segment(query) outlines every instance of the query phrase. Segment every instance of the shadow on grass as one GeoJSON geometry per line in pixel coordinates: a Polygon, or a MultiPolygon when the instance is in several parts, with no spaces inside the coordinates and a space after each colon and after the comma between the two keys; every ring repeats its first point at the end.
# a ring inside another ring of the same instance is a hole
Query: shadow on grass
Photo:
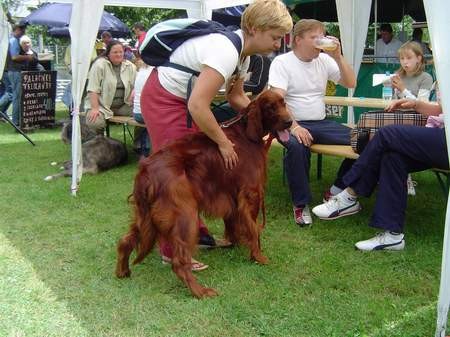
{"type": "MultiPolygon", "coordinates": [[[[26,144],[3,144],[0,180],[2,191],[0,202],[4,207],[0,230],[7,242],[34,276],[17,271],[15,277],[29,279],[22,294],[23,301],[10,307],[13,312],[19,305],[27,307],[22,316],[14,317],[6,329],[25,320],[33,320],[21,330],[27,336],[49,335],[102,336],[361,336],[376,331],[375,336],[398,336],[387,327],[394,317],[401,336],[428,336],[434,324],[433,303],[437,297],[442,239],[444,204],[441,196],[436,194],[437,184],[428,173],[418,175],[418,196],[410,201],[407,220],[407,251],[399,254],[362,254],[353,250],[354,242],[374,234],[366,225],[374,199],[363,200],[364,211],[360,214],[333,222],[316,221],[311,229],[301,230],[293,224],[288,192],[281,180],[281,149],[271,150],[267,199],[268,221],[262,240],[263,249],[272,263],[263,267],[248,262],[248,252],[242,248],[199,252],[198,257],[212,267],[198,275],[200,282],[218,289],[221,296],[215,299],[200,301],[193,299],[167,266],[163,266],[155,251],[142,264],[134,267],[131,279],[119,280],[114,277],[116,241],[126,232],[130,211],[126,200],[131,191],[137,162],[131,161],[125,166],[94,176],[84,176],[78,197],[69,196],[69,178],[46,183],[42,178],[53,171],[48,162],[67,157],[68,150],[57,139],[42,141],[36,149],[26,144]],[[75,323],[51,316],[61,314],[75,323]],[[35,295],[26,292],[26,286],[37,290],[35,295]],[[50,294],[38,287],[39,281],[46,286],[50,294]],[[58,302],[60,310],[51,310],[58,302]]],[[[319,203],[322,192],[333,179],[339,161],[326,159],[323,181],[311,180],[315,204],[319,203]]],[[[221,221],[213,221],[210,226],[214,233],[221,235],[222,227],[221,221]]],[[[4,284],[11,281],[3,275],[4,284]]]]}

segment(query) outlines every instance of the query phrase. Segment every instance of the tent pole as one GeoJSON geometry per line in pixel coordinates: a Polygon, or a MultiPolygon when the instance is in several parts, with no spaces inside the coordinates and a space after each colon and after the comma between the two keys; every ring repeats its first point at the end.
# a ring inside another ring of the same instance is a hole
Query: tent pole
{"type": "Polygon", "coordinates": [[[378,8],[377,4],[378,0],[374,0],[374,55],[376,55],[376,50],[377,32],[377,8],[378,8]]]}

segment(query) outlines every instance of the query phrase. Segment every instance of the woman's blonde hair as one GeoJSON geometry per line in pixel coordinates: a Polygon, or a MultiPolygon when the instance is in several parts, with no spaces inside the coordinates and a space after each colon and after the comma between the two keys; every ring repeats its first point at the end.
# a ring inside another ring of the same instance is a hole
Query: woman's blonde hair
{"type": "Polygon", "coordinates": [[[241,18],[241,27],[244,32],[249,33],[251,28],[266,31],[272,29],[280,29],[287,33],[292,30],[293,22],[292,24],[292,19],[284,3],[279,0],[256,0],[246,8],[241,18]]]}
{"type": "MultiPolygon", "coordinates": [[[[398,55],[400,59],[401,55],[407,51],[411,51],[418,57],[420,57],[420,62],[418,63],[413,75],[418,75],[424,71],[425,69],[425,61],[422,48],[420,44],[416,42],[412,41],[411,41],[404,43],[398,50],[398,55]]],[[[397,74],[401,76],[406,76],[406,71],[402,68],[404,67],[400,67],[397,71],[397,74]]]]}

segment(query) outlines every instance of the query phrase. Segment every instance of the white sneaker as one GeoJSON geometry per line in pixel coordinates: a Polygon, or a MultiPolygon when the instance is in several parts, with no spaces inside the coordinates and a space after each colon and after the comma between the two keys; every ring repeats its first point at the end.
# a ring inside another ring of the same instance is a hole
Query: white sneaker
{"type": "Polygon", "coordinates": [[[313,223],[308,204],[307,206],[306,204],[303,208],[294,206],[293,209],[295,222],[301,227],[304,227],[309,226],[313,223]]]}
{"type": "Polygon", "coordinates": [[[394,234],[388,231],[378,233],[375,237],[370,239],[362,241],[357,242],[355,245],[356,248],[363,251],[386,250],[390,250],[399,251],[404,249],[405,245],[404,234],[402,233],[398,234],[394,234]]]}
{"type": "Polygon", "coordinates": [[[407,187],[408,195],[415,196],[416,194],[415,187],[417,184],[417,182],[412,180],[412,176],[409,174],[408,173],[407,183],[407,187]]]}
{"type": "Polygon", "coordinates": [[[313,208],[312,211],[316,216],[323,220],[330,220],[354,214],[360,211],[361,207],[358,201],[355,198],[354,202],[350,202],[347,204],[342,201],[338,196],[333,196],[326,202],[313,208]]]}

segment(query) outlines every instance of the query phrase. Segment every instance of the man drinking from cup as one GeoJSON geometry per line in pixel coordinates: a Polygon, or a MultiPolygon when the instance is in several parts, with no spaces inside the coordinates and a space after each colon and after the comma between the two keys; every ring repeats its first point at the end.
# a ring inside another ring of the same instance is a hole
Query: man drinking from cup
{"type": "MultiPolygon", "coordinates": [[[[310,225],[312,221],[308,206],[311,200],[308,175],[310,166],[310,147],[312,143],[350,145],[350,128],[331,120],[326,119],[324,98],[328,79],[347,88],[355,88],[356,80],[354,72],[341,53],[341,47],[339,42],[335,37],[329,36],[325,37],[325,27],[320,21],[309,19],[302,19],[295,25],[293,35],[293,48],[291,52],[278,56],[273,60],[269,73],[269,86],[285,98],[288,108],[294,120],[289,141],[282,144],[288,149],[284,159],[287,177],[292,199],[295,222],[301,227],[310,225]]],[[[325,194],[324,199],[328,199],[332,195],[339,193],[345,186],[340,179],[351,166],[354,161],[346,159],[342,163],[336,180],[333,185],[325,194]]]]}

